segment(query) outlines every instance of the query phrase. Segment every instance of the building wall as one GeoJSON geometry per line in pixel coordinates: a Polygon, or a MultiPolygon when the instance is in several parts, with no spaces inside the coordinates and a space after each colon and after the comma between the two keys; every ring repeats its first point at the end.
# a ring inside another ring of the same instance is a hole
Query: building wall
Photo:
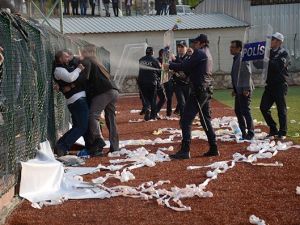
{"type": "Polygon", "coordinates": [[[223,13],[231,16],[245,22],[250,23],[250,9],[251,1],[247,0],[204,0],[196,7],[195,12],[199,14],[206,13],[223,13]]]}
{"type": "Polygon", "coordinates": [[[295,4],[287,4],[267,5],[251,6],[251,24],[253,25],[266,24],[270,24],[273,28],[273,32],[280,32],[285,35],[285,40],[283,44],[284,46],[289,52],[291,56],[292,64],[290,67],[291,70],[296,71],[300,71],[300,2],[295,4]]]}
{"type": "MultiPolygon", "coordinates": [[[[147,42],[149,46],[154,47],[155,55],[157,57],[159,49],[163,48],[163,36],[164,32],[132,32],[130,33],[121,33],[99,34],[80,34],[72,35],[99,46],[103,46],[110,52],[111,70],[113,76],[116,72],[123,50],[123,49],[126,44],[133,44],[147,42]]],[[[210,41],[210,47],[212,56],[214,60],[214,72],[229,72],[231,68],[232,58],[229,53],[229,45],[231,40],[238,39],[243,40],[245,28],[241,28],[236,28],[216,29],[175,31],[174,36],[174,40],[181,40],[183,39],[187,41],[195,37],[201,33],[207,34],[210,41]]],[[[145,54],[142,52],[138,52],[133,59],[137,63],[138,59],[145,54]]],[[[131,71],[129,75],[133,75],[137,76],[138,71],[136,63],[136,69],[131,71]]]]}
{"type": "MultiPolygon", "coordinates": [[[[196,13],[223,13],[231,16],[240,20],[245,21],[252,25],[270,24],[273,28],[274,32],[278,31],[284,34],[285,40],[283,45],[289,52],[291,56],[291,66],[289,67],[291,71],[300,71],[300,3],[280,4],[275,4],[274,1],[252,1],[254,3],[259,5],[251,6],[251,1],[246,0],[205,0],[196,7],[196,13]],[[264,5],[272,2],[273,4],[264,5]]],[[[294,2],[292,1],[281,1],[283,3],[290,2],[294,2]]],[[[279,3],[279,1],[275,1],[276,3],[279,3]]]]}

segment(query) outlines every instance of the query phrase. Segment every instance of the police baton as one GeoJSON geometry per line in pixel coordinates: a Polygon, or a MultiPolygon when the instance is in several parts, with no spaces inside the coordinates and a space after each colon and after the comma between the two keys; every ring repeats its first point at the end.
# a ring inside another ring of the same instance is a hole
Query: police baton
{"type": "Polygon", "coordinates": [[[205,99],[201,105],[199,102],[197,96],[195,96],[197,104],[199,110],[199,114],[201,118],[200,119],[202,118],[203,122],[205,127],[203,127],[206,132],[208,132],[207,124],[206,123],[202,109],[203,105],[205,104],[209,97],[209,96],[205,98],[205,99]]]}

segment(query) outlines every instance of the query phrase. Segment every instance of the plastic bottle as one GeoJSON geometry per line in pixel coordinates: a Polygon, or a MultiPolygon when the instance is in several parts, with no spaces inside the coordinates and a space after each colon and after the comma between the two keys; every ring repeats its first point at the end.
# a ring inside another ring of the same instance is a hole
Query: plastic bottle
{"type": "Polygon", "coordinates": [[[240,140],[242,137],[242,133],[237,122],[235,121],[231,121],[229,125],[230,125],[231,129],[235,136],[236,140],[240,140]]]}

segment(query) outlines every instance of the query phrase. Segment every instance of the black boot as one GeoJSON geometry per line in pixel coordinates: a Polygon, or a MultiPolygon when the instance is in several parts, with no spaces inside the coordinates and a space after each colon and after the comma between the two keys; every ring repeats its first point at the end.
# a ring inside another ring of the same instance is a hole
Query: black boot
{"type": "Polygon", "coordinates": [[[202,155],[205,157],[218,156],[220,155],[218,150],[217,145],[211,145],[208,152],[207,152],[202,155]]]}
{"type": "Polygon", "coordinates": [[[104,148],[106,144],[104,140],[101,138],[97,138],[92,145],[91,145],[87,147],[89,152],[91,156],[103,156],[103,148],[104,148]]]}
{"type": "Polygon", "coordinates": [[[145,112],[144,119],[146,121],[150,120],[150,110],[146,110],[145,112]]]}
{"type": "Polygon", "coordinates": [[[143,107],[141,111],[139,114],[140,115],[144,115],[146,111],[143,107]]]}
{"type": "Polygon", "coordinates": [[[182,141],[181,147],[179,151],[176,153],[172,155],[170,155],[170,158],[173,159],[190,159],[190,141],[182,141]]]}

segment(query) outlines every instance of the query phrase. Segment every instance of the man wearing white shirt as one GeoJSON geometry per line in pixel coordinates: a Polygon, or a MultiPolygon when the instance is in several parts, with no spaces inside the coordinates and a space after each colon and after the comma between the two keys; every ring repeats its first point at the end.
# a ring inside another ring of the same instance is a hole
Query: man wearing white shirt
{"type": "Polygon", "coordinates": [[[65,96],[67,105],[72,117],[72,128],[61,137],[57,142],[55,146],[56,155],[61,156],[66,155],[69,150],[72,146],[79,138],[85,134],[88,128],[88,116],[89,112],[88,105],[86,98],[86,87],[87,77],[89,73],[88,65],[86,69],[81,63],[76,69],[72,71],[68,70],[68,64],[70,60],[70,57],[68,53],[63,51],[58,51],[55,56],[55,61],[54,78],[55,82],[59,85],[59,88],[65,96]],[[83,71],[84,69],[84,73],[80,73],[83,71]]]}

